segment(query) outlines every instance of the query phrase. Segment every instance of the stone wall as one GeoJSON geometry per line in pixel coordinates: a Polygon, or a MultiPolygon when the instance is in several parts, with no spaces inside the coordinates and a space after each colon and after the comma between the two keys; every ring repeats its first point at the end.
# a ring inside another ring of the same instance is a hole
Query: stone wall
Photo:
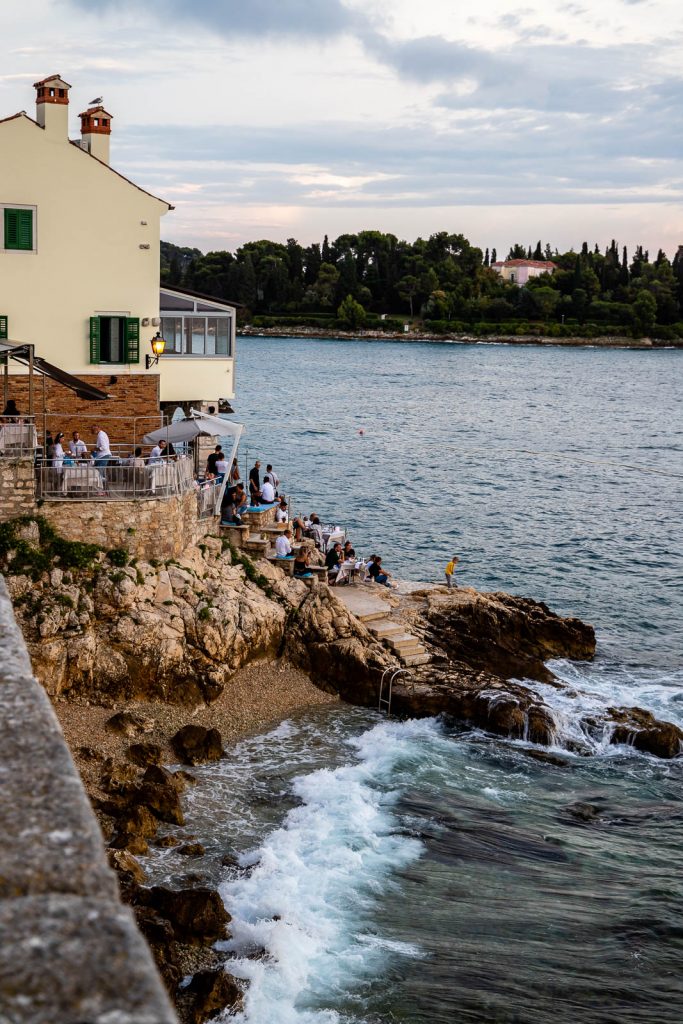
{"type": "Polygon", "coordinates": [[[33,458],[12,459],[0,458],[0,522],[26,514],[35,513],[35,476],[33,458]]]}
{"type": "Polygon", "coordinates": [[[0,808],[0,933],[7,938],[0,945],[0,1019],[17,1024],[72,1024],[76,1021],[115,1021],[119,1024],[178,1024],[175,1015],[131,910],[120,903],[116,879],[106,860],[101,834],[46,693],[33,676],[27,651],[13,614],[4,581],[0,576],[0,737],[2,792],[0,808]]]}
{"type": "MultiPolygon", "coordinates": [[[[143,435],[161,424],[159,404],[159,375],[154,373],[116,374],[116,367],[112,367],[112,375],[81,375],[80,379],[112,396],[106,401],[89,401],[81,399],[73,392],[56,382],[45,379],[45,406],[48,411],[46,426],[48,431],[61,430],[68,439],[72,431],[77,429],[88,446],[93,446],[95,439],[95,426],[104,425],[111,442],[134,446],[135,442],[139,443],[143,435]]],[[[18,408],[24,413],[28,412],[28,377],[24,375],[9,375],[9,397],[15,400],[18,408]]],[[[34,378],[34,410],[38,432],[42,441],[44,427],[43,378],[37,373],[34,378]]]]}
{"type": "Polygon", "coordinates": [[[113,501],[46,501],[39,511],[58,531],[63,538],[97,544],[108,550],[114,548],[125,548],[136,558],[162,561],[179,557],[188,546],[196,543],[204,536],[218,533],[218,520],[216,516],[199,522],[197,518],[197,496],[193,489],[182,496],[168,498],[113,501]]]}

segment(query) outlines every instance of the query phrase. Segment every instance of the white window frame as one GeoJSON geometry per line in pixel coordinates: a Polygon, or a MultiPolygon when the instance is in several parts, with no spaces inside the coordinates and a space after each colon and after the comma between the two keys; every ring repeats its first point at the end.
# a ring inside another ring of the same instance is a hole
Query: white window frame
{"type": "Polygon", "coordinates": [[[37,206],[26,204],[7,202],[0,202],[0,252],[21,255],[35,255],[38,251],[37,228],[37,206]],[[4,213],[5,209],[28,210],[32,211],[32,231],[33,249],[24,249],[6,248],[5,244],[4,213]]]}

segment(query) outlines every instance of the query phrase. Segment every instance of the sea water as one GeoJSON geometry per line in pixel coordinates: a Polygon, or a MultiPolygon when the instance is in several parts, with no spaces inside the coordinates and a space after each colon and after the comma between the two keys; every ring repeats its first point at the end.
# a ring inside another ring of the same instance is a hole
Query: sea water
{"type": "Polygon", "coordinates": [[[683,761],[663,762],[582,732],[578,719],[587,711],[634,703],[683,726],[683,548],[680,525],[683,488],[682,353],[251,339],[240,343],[237,409],[248,430],[242,459],[271,461],[300,509],[345,523],[358,550],[382,553],[385,564],[406,579],[438,581],[449,555],[459,553],[462,582],[526,594],[596,624],[599,651],[593,664],[552,663],[566,690],[533,684],[552,708],[557,730],[552,761],[538,760],[531,745],[446,726],[436,720],[397,722],[346,706],[300,714],[270,732],[236,744],[222,763],[195,770],[199,782],[186,796],[187,827],[207,846],[205,856],[189,863],[173,849],[158,851],[145,863],[152,879],[179,885],[197,875],[219,886],[233,919],[231,940],[222,947],[232,973],[249,981],[243,1024],[371,1024],[439,1022],[586,1024],[677,1021],[683,1017],[683,883],[683,761]],[[578,740],[588,756],[572,753],[578,740]]]}

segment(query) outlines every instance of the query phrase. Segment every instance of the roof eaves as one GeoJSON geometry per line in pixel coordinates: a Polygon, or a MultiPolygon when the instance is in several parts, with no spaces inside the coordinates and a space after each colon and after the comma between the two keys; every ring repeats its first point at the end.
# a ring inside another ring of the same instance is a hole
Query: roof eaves
{"type": "Polygon", "coordinates": [[[4,118],[0,119],[0,124],[11,121],[18,118],[23,117],[35,125],[40,128],[41,127],[35,119],[31,118],[25,111],[21,111],[11,115],[4,118]]]}
{"type": "Polygon", "coordinates": [[[193,298],[202,301],[206,301],[234,308],[243,308],[243,304],[231,300],[227,300],[214,296],[209,295],[179,286],[161,284],[159,290],[193,298]]]}

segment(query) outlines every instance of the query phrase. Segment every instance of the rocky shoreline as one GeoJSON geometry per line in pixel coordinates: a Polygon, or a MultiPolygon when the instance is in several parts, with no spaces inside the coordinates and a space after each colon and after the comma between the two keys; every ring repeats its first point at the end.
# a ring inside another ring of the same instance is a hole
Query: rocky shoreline
{"type": "MultiPolygon", "coordinates": [[[[401,663],[329,587],[309,588],[264,560],[251,563],[221,539],[209,537],[176,560],[159,563],[130,560],[125,553],[46,543],[42,521],[23,518],[6,527],[0,564],[38,679],[50,695],[94,806],[125,898],[133,907],[183,1021],[199,1024],[224,1006],[239,1006],[243,990],[225,971],[211,946],[229,930],[229,916],[218,896],[190,869],[179,890],[148,886],[137,858],[153,845],[177,845],[189,861],[203,852],[193,835],[184,830],[183,793],[193,782],[191,766],[220,758],[225,742],[262,729],[298,709],[341,699],[376,708],[381,675],[401,663]],[[174,825],[177,835],[158,836],[161,825],[174,825]],[[193,982],[179,991],[179,981],[190,974],[193,982]],[[173,771],[163,765],[182,763],[187,767],[173,771]]],[[[391,710],[403,716],[446,715],[452,722],[547,746],[557,741],[552,711],[533,688],[533,680],[563,688],[546,665],[554,657],[589,661],[595,654],[595,631],[578,619],[562,618],[537,601],[505,594],[437,587],[388,596],[395,618],[419,638],[432,659],[396,680],[391,710]]],[[[610,708],[580,724],[587,737],[597,732],[661,758],[677,757],[683,746],[683,731],[639,708],[610,708]]]]}
{"type": "Polygon", "coordinates": [[[349,331],[335,329],[296,327],[254,328],[246,325],[238,331],[238,336],[245,338],[254,337],[273,337],[305,340],[310,339],[382,341],[410,343],[415,342],[428,342],[438,344],[494,344],[575,347],[595,347],[648,350],[670,348],[683,348],[683,339],[669,340],[645,337],[638,339],[626,336],[585,337],[577,336],[564,338],[533,334],[517,335],[502,334],[498,335],[477,335],[473,333],[450,333],[437,335],[424,331],[413,330],[400,333],[368,329],[349,331]]]}

